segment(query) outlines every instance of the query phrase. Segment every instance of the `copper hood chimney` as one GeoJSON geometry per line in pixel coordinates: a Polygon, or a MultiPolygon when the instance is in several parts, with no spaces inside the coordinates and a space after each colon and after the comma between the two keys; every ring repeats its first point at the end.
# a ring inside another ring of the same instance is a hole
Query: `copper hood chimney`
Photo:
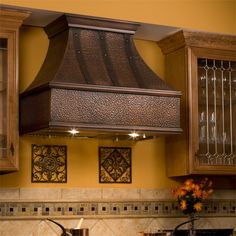
{"type": "Polygon", "coordinates": [[[123,138],[133,131],[140,135],[140,139],[153,137],[163,134],[175,134],[181,132],[180,123],[180,92],[172,89],[148,68],[136,51],[132,38],[139,25],[135,23],[72,15],[63,15],[44,28],[50,41],[48,52],[45,60],[37,76],[27,90],[20,95],[20,134],[66,135],[71,128],[79,130],[78,137],[89,137],[108,138],[112,137],[123,138]]]}

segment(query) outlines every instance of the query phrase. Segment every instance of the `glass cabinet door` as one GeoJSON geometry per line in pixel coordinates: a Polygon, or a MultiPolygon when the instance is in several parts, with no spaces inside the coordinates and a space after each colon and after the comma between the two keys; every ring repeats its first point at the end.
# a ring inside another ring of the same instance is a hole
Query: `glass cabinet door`
{"type": "Polygon", "coordinates": [[[197,155],[199,159],[200,165],[236,165],[236,88],[236,61],[228,60],[223,60],[204,58],[198,58],[197,62],[198,72],[198,102],[199,124],[199,149],[197,155]]]}
{"type": "Polygon", "coordinates": [[[8,53],[7,44],[8,42],[6,38],[0,38],[0,115],[1,113],[0,120],[0,159],[6,158],[7,154],[7,104],[7,95],[8,75],[8,70],[7,72],[8,64],[8,53]]]}

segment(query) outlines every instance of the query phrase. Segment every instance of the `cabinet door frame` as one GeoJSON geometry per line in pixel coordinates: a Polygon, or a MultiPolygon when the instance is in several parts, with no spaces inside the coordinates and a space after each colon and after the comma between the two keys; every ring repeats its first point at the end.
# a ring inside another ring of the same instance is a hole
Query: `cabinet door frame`
{"type": "Polygon", "coordinates": [[[189,165],[190,169],[190,173],[195,174],[203,173],[204,174],[236,174],[236,165],[216,165],[212,166],[208,165],[200,165],[197,160],[195,155],[199,148],[199,138],[198,103],[198,85],[197,62],[197,58],[205,58],[223,60],[231,60],[236,61],[236,52],[234,51],[223,50],[204,48],[192,47],[188,49],[188,88],[189,94],[188,92],[189,108],[189,133],[189,145],[190,161],[189,165]]]}
{"type": "Polygon", "coordinates": [[[0,172],[11,171],[17,171],[19,168],[19,157],[18,159],[19,151],[19,145],[18,116],[19,118],[18,111],[18,93],[19,95],[18,88],[18,67],[17,69],[18,61],[18,33],[16,30],[4,28],[5,29],[1,29],[0,38],[4,38],[7,39],[7,51],[8,49],[7,58],[7,105],[6,103],[7,109],[7,151],[7,155],[0,159],[0,172]]]}

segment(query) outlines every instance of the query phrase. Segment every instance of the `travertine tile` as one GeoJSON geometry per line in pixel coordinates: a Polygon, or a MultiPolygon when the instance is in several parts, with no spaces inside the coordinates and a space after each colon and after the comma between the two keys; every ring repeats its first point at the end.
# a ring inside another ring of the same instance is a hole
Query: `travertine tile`
{"type": "Polygon", "coordinates": [[[18,200],[20,195],[19,192],[20,192],[19,188],[0,188],[0,201],[3,200],[18,200]]]}
{"type": "Polygon", "coordinates": [[[209,228],[216,229],[227,229],[225,228],[232,229],[236,229],[236,218],[234,217],[223,217],[225,218],[217,217],[210,217],[212,218],[207,218],[201,219],[199,220],[199,224],[196,226],[199,228],[205,229],[209,228]]]}
{"type": "Polygon", "coordinates": [[[215,191],[211,194],[213,195],[210,195],[210,199],[236,199],[236,190],[213,190],[215,191]]]}
{"type": "Polygon", "coordinates": [[[20,199],[23,200],[36,200],[34,201],[41,200],[60,200],[61,198],[61,189],[59,188],[21,188],[20,191],[20,199]]]}
{"type": "MultiPolygon", "coordinates": [[[[156,232],[159,230],[173,229],[179,224],[186,221],[188,219],[184,217],[182,218],[139,218],[109,219],[85,219],[82,226],[84,228],[89,228],[89,235],[92,236],[137,236],[139,232],[156,232]]],[[[0,236],[56,236],[61,234],[61,229],[56,225],[50,222],[47,223],[43,220],[25,220],[10,220],[0,221],[0,236]]],[[[222,218],[216,217],[210,218],[202,218],[195,222],[196,229],[211,229],[236,228],[235,219],[234,217],[226,217],[222,218]]],[[[76,219],[69,220],[55,220],[60,223],[67,228],[72,228],[76,226],[79,220],[76,219]]],[[[182,229],[186,229],[187,225],[181,227],[182,229]]]]}
{"type": "Polygon", "coordinates": [[[33,230],[37,225],[37,221],[33,221],[29,220],[26,221],[22,220],[16,220],[12,221],[3,221],[2,225],[1,223],[0,235],[20,236],[28,236],[33,230]]]}
{"type": "MultiPolygon", "coordinates": [[[[114,233],[112,229],[111,229],[105,224],[104,224],[103,220],[99,220],[92,228],[89,232],[89,235],[92,236],[118,236],[118,235],[114,233]]],[[[129,234],[125,234],[123,235],[127,235],[129,234]]],[[[113,227],[114,229],[114,226],[113,227]]]]}
{"type": "Polygon", "coordinates": [[[95,200],[101,200],[101,188],[63,188],[62,191],[62,200],[74,200],[78,201],[95,200]]]}
{"type": "Polygon", "coordinates": [[[123,199],[129,200],[136,199],[140,199],[140,189],[132,189],[114,188],[103,188],[102,191],[102,199],[106,200],[110,199],[117,200],[125,200],[123,199]]]}
{"type": "Polygon", "coordinates": [[[48,223],[45,221],[40,221],[37,226],[38,227],[34,227],[34,228],[29,235],[30,236],[56,236],[60,235],[62,231],[59,227],[52,224],[48,223]]]}
{"type": "Polygon", "coordinates": [[[173,196],[170,189],[141,189],[140,193],[140,197],[141,199],[145,199],[162,200],[173,199],[173,196]]]}
{"type": "Polygon", "coordinates": [[[146,233],[153,233],[157,232],[161,230],[164,230],[162,224],[159,224],[161,223],[157,220],[159,219],[153,218],[152,219],[149,225],[147,225],[143,231],[146,233]]]}
{"type": "Polygon", "coordinates": [[[138,232],[142,232],[148,226],[152,220],[151,218],[133,218],[131,219],[105,219],[103,220],[105,225],[110,228],[112,229],[116,236],[122,236],[126,235],[133,236],[137,236],[138,234],[138,232]]]}

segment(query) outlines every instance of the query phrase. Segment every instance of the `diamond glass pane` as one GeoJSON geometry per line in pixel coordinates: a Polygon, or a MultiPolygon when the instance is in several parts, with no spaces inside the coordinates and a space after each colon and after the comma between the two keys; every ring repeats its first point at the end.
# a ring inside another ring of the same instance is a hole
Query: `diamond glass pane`
{"type": "Polygon", "coordinates": [[[198,160],[201,165],[236,165],[236,160],[235,150],[236,146],[236,74],[236,62],[234,61],[219,60],[203,58],[198,58],[198,92],[199,136],[199,150],[197,154],[198,160]]]}

